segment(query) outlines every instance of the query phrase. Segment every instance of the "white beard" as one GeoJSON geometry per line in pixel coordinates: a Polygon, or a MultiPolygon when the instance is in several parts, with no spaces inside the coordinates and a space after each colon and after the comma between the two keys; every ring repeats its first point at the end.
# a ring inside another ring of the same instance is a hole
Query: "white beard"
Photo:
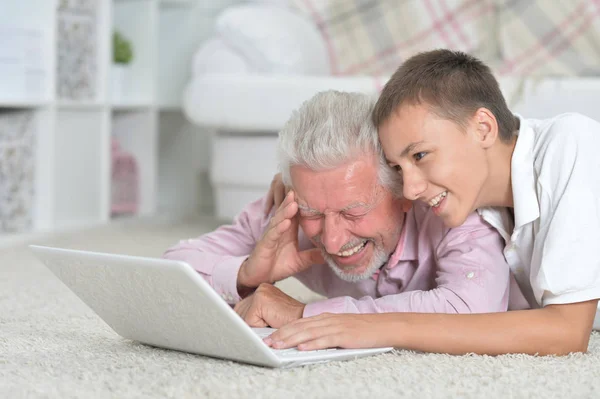
{"type": "Polygon", "coordinates": [[[323,256],[328,265],[340,279],[352,283],[367,279],[369,278],[388,261],[389,257],[382,248],[374,247],[373,255],[366,270],[360,274],[355,274],[346,272],[336,264],[332,256],[323,250],[321,250],[323,256]]]}

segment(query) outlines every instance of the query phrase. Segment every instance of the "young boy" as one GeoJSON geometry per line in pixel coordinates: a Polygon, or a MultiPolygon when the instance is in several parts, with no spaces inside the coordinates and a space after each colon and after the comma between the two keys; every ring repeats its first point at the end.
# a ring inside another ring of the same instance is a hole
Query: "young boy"
{"type": "Polygon", "coordinates": [[[352,347],[393,346],[417,350],[459,354],[472,352],[484,354],[522,353],[535,354],[562,354],[586,352],[600,294],[600,258],[597,252],[600,242],[600,179],[593,175],[600,173],[600,123],[579,114],[565,114],[546,120],[527,119],[511,113],[490,69],[479,60],[464,53],[447,50],[437,50],[415,55],[401,66],[386,85],[372,114],[388,163],[403,177],[403,191],[405,198],[428,203],[449,227],[460,226],[470,212],[476,210],[503,235],[506,242],[505,256],[523,292],[534,309],[504,313],[473,315],[398,313],[374,315],[323,315],[298,321],[283,327],[266,341],[274,347],[281,348],[299,345],[300,349],[314,349],[333,346],[352,347]],[[503,218],[493,207],[508,207],[513,217],[503,218]]]}

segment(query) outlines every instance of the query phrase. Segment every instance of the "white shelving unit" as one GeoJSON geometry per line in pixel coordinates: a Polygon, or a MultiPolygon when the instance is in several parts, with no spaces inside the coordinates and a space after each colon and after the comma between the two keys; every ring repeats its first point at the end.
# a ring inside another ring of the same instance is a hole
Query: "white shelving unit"
{"type": "Polygon", "coordinates": [[[181,114],[180,101],[182,90],[189,77],[192,55],[202,40],[211,32],[214,15],[222,7],[235,2],[231,0],[21,0],[0,2],[0,150],[21,145],[2,134],[2,118],[9,115],[25,114],[32,117],[30,155],[4,162],[0,153],[0,242],[14,234],[50,232],[105,223],[111,221],[111,139],[116,136],[122,149],[134,155],[139,169],[139,207],[137,216],[154,215],[158,209],[164,212],[192,209],[196,205],[190,197],[197,196],[202,175],[208,164],[208,136],[189,124],[181,114]],[[134,55],[124,97],[115,100],[111,93],[112,35],[116,29],[132,42],[134,55]],[[29,190],[17,204],[12,193],[26,186],[26,182],[10,181],[16,175],[2,170],[24,168],[33,163],[29,190]],[[7,219],[7,203],[14,208],[28,213],[30,219],[16,229],[3,227],[2,219],[7,219]],[[179,152],[192,145],[196,151],[179,152]],[[190,156],[190,162],[182,162],[190,156]]]}

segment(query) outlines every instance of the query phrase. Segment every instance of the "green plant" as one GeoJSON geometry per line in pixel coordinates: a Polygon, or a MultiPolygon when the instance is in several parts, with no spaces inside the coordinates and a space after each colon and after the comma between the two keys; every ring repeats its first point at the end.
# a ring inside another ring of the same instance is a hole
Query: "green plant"
{"type": "Polygon", "coordinates": [[[129,64],[133,57],[133,52],[131,42],[127,39],[120,33],[116,30],[113,34],[113,59],[114,63],[123,64],[129,64]]]}

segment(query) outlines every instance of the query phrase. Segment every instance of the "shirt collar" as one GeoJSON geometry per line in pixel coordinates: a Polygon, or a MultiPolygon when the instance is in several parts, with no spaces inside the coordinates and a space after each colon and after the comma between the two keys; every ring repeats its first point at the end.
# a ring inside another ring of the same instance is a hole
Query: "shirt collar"
{"type": "Polygon", "coordinates": [[[418,260],[418,250],[417,243],[418,235],[416,221],[414,211],[413,213],[412,209],[404,214],[404,222],[396,248],[388,260],[386,267],[390,269],[396,266],[401,261],[418,260]]]}
{"type": "Polygon", "coordinates": [[[516,114],[520,121],[520,127],[515,148],[512,155],[511,166],[511,176],[514,210],[515,230],[539,218],[540,214],[536,188],[536,182],[534,170],[534,155],[535,133],[532,127],[527,120],[516,114]]]}
{"type": "Polygon", "coordinates": [[[508,208],[502,207],[485,207],[483,208],[478,208],[477,211],[482,218],[499,232],[506,243],[510,243],[514,225],[513,217],[508,213],[508,208]]]}

